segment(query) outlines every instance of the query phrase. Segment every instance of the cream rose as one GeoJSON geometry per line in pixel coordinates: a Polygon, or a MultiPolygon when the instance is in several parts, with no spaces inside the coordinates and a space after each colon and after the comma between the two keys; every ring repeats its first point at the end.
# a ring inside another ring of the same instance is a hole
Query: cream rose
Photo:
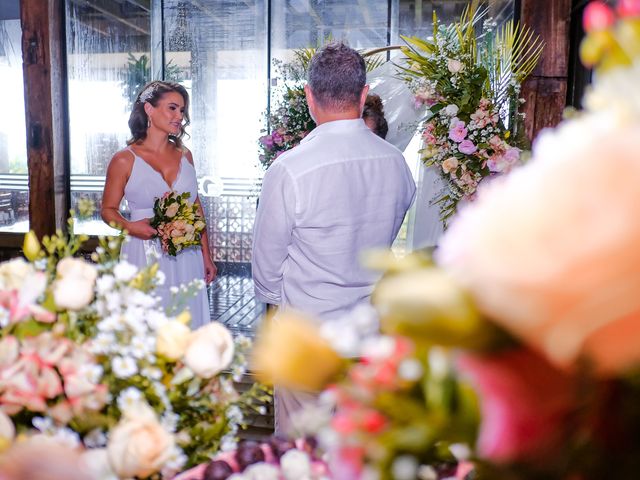
{"type": "Polygon", "coordinates": [[[147,404],[140,402],[124,412],[124,417],[110,433],[107,448],[109,462],[114,472],[121,478],[139,477],[144,478],[160,471],[165,464],[171,457],[175,444],[174,437],[161,426],[154,412],[147,404]]]}
{"type": "Polygon", "coordinates": [[[543,133],[535,144],[533,161],[506,177],[496,179],[481,190],[477,200],[463,209],[443,236],[436,260],[470,290],[483,313],[560,366],[571,367],[580,356],[590,357],[601,374],[617,373],[640,362],[640,205],[637,198],[640,181],[640,152],[636,146],[640,134],[640,121],[615,125],[608,113],[587,115],[566,123],[554,132],[543,133]]]}
{"type": "Polygon", "coordinates": [[[448,59],[447,66],[448,69],[451,73],[455,74],[463,71],[464,69],[464,64],[461,62],[457,60],[453,59],[448,59]]]}
{"type": "Polygon", "coordinates": [[[97,276],[97,271],[94,266],[80,259],[68,257],[60,261],[57,267],[58,278],[53,284],[53,292],[54,300],[57,306],[64,309],[79,310],[87,306],[93,300],[95,283],[97,276]]]}
{"type": "Polygon", "coordinates": [[[156,350],[158,354],[169,360],[175,361],[181,359],[185,352],[190,339],[191,329],[183,323],[178,320],[171,320],[160,326],[157,333],[156,344],[156,350]]]}
{"type": "Polygon", "coordinates": [[[165,215],[169,218],[173,218],[177,213],[179,209],[179,204],[177,203],[172,203],[172,204],[168,206],[165,212],[165,215]]]}
{"type": "Polygon", "coordinates": [[[204,378],[211,378],[230,365],[234,354],[234,345],[232,336],[228,329],[218,322],[212,322],[191,333],[189,341],[184,357],[184,363],[189,368],[198,376],[204,378]]]}
{"type": "Polygon", "coordinates": [[[26,278],[35,272],[33,266],[21,258],[17,258],[0,264],[0,289],[16,290],[21,288],[26,278]]]}

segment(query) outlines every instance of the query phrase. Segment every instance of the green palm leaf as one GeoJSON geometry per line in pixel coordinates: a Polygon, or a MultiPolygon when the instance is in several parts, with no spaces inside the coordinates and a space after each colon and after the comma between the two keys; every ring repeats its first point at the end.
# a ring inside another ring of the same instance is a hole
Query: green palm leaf
{"type": "Polygon", "coordinates": [[[507,99],[512,82],[520,83],[533,72],[542,53],[544,44],[540,38],[530,28],[508,21],[496,31],[492,42],[488,42],[488,46],[481,56],[481,61],[488,70],[490,86],[494,94],[494,103],[499,106],[507,99]]]}

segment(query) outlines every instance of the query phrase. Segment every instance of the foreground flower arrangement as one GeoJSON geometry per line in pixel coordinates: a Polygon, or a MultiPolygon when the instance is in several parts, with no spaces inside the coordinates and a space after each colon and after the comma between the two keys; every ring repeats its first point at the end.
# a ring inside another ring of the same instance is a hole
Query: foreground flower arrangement
{"type": "Polygon", "coordinates": [[[404,38],[407,44],[402,50],[406,57],[407,67],[401,69],[403,77],[413,91],[417,107],[426,106],[428,110],[427,119],[421,127],[423,146],[421,156],[425,165],[437,167],[447,186],[447,191],[433,201],[440,205],[442,219],[445,224],[456,211],[459,200],[473,198],[479,184],[486,176],[507,173],[520,162],[521,152],[527,145],[523,137],[515,138],[522,118],[518,113],[521,84],[534,68],[542,51],[542,45],[529,29],[515,26],[510,21],[494,32],[489,22],[484,23],[486,28],[482,40],[478,40],[477,27],[486,14],[486,10],[477,10],[473,5],[467,8],[458,22],[442,26],[434,15],[433,39],[425,40],[416,37],[404,38]]]}
{"type": "MultiPolygon", "coordinates": [[[[319,442],[327,449],[332,478],[410,479],[454,477],[484,479],[637,479],[640,444],[640,259],[639,201],[640,153],[634,143],[640,135],[640,105],[637,84],[640,74],[640,1],[620,1],[615,12],[599,1],[587,10],[587,43],[607,39],[608,50],[586,51],[601,74],[585,98],[586,110],[537,139],[531,161],[508,176],[499,178],[479,191],[477,200],[462,209],[445,234],[432,261],[418,254],[386,263],[387,272],[374,290],[372,301],[379,316],[382,334],[362,341],[358,361],[330,363],[334,370],[319,369],[305,352],[324,352],[320,362],[323,366],[336,355],[339,339],[323,339],[320,333],[295,336],[311,345],[296,345],[296,357],[259,344],[257,362],[266,377],[309,391],[323,384],[322,399],[330,413],[317,429],[319,442]],[[309,374],[303,378],[290,366],[293,360],[309,374]]],[[[297,320],[293,331],[316,332],[313,323],[297,320]]]]}
{"type": "MultiPolygon", "coordinates": [[[[58,235],[44,239],[41,245],[31,232],[25,239],[25,255],[31,260],[16,259],[0,264],[0,438],[5,448],[13,441],[51,441],[86,450],[87,463],[100,478],[170,478],[184,469],[210,459],[223,443],[232,444],[246,412],[257,408],[267,395],[259,385],[241,394],[233,385],[243,375],[249,342],[243,338],[234,339],[224,326],[214,322],[191,332],[188,311],[173,317],[162,310],[153,289],[164,281],[156,265],[140,270],[125,261],[117,261],[121,239],[101,240],[101,245],[92,257],[96,264],[71,256],[79,250],[84,238],[58,235]]],[[[189,295],[202,286],[197,282],[182,288],[177,297],[189,295]]]]}

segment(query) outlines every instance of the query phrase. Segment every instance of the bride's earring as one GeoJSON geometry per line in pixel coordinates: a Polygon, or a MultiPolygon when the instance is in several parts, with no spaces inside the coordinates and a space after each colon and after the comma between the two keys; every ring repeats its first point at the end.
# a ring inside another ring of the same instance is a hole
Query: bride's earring
{"type": "Polygon", "coordinates": [[[148,130],[151,126],[151,122],[149,117],[148,116],[147,123],[147,128],[148,130]]]}

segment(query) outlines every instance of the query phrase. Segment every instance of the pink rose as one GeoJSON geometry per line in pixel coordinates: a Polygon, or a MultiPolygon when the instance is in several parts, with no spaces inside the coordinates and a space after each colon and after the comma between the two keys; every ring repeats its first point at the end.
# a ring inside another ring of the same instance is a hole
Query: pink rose
{"type": "Polygon", "coordinates": [[[474,121],[479,128],[483,128],[489,124],[491,119],[486,111],[480,109],[475,112],[476,113],[471,114],[470,118],[474,121]]]}
{"type": "Polygon", "coordinates": [[[472,141],[468,140],[464,140],[459,144],[458,148],[460,152],[467,155],[471,155],[477,151],[477,147],[476,146],[472,141]]]}
{"type": "Polygon", "coordinates": [[[283,135],[282,135],[276,131],[272,135],[273,144],[280,146],[283,145],[284,141],[283,135]]]}
{"type": "Polygon", "coordinates": [[[498,462],[511,462],[521,460],[531,460],[544,453],[552,453],[554,448],[562,438],[563,429],[568,415],[576,404],[576,386],[573,378],[550,365],[546,360],[527,349],[517,349],[484,356],[466,354],[458,358],[458,368],[463,376],[467,376],[479,393],[482,419],[477,448],[482,457],[498,462]]]}
{"type": "Polygon", "coordinates": [[[459,143],[463,141],[466,137],[468,132],[465,126],[465,122],[459,120],[457,121],[454,120],[450,128],[449,133],[449,138],[455,142],[459,143]]]}
{"type": "Polygon", "coordinates": [[[265,135],[265,136],[260,137],[259,141],[262,145],[268,149],[269,149],[273,148],[274,144],[273,136],[269,135],[265,135]]]}

